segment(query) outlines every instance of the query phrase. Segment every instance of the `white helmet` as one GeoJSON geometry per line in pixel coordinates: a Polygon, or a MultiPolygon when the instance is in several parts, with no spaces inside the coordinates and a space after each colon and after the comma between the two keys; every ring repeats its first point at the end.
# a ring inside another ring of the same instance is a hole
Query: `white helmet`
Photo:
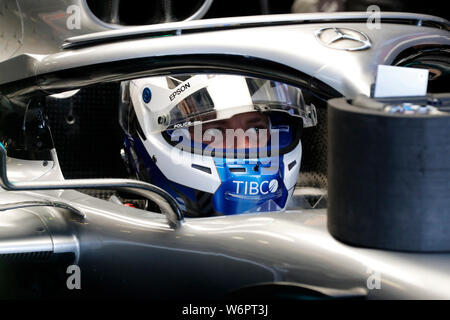
{"type": "Polygon", "coordinates": [[[122,87],[123,101],[121,109],[121,125],[126,133],[125,148],[130,169],[140,178],[156,185],[171,193],[184,209],[187,216],[201,216],[283,210],[293,192],[299,171],[302,151],[300,137],[302,129],[317,124],[315,108],[305,104],[302,93],[299,88],[275,81],[235,75],[201,74],[192,76],[186,75],[152,77],[139,79],[124,83],[122,87]]]}

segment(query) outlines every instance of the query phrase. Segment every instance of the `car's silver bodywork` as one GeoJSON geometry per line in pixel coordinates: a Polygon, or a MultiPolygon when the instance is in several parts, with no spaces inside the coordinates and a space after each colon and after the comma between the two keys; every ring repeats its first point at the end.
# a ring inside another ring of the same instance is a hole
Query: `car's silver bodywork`
{"type": "Polygon", "coordinates": [[[149,285],[148,297],[159,298],[180,298],[184,295],[219,298],[223,293],[262,283],[281,283],[301,285],[332,296],[365,295],[370,299],[450,299],[449,254],[430,254],[404,253],[352,247],[335,240],[326,229],[326,210],[293,210],[285,212],[204,218],[186,218],[178,228],[171,227],[163,215],[126,207],[92,197],[74,190],[39,192],[2,192],[0,196],[2,203],[15,203],[34,200],[65,202],[79,210],[87,217],[83,220],[68,210],[46,207],[34,207],[2,211],[1,254],[39,252],[75,252],[74,263],[78,264],[87,276],[90,272],[107,273],[117,265],[122,265],[122,273],[107,279],[113,283],[128,279],[131,286],[138,286],[139,282],[133,279],[134,264],[144,265],[148,270],[139,281],[149,285]],[[381,287],[369,289],[368,282],[374,274],[380,275],[381,287]],[[179,291],[166,292],[160,288],[175,288],[179,291]]]}
{"type": "MultiPolygon", "coordinates": [[[[0,254],[73,253],[73,264],[79,265],[88,284],[98,282],[100,286],[122,292],[145,292],[145,298],[221,297],[225,293],[260,284],[273,283],[303,287],[335,297],[362,296],[372,299],[450,299],[450,253],[433,254],[405,253],[353,247],[337,241],[327,232],[325,209],[292,211],[203,218],[185,218],[177,225],[172,225],[164,215],[127,207],[92,197],[74,190],[20,191],[0,190],[0,203],[4,210],[0,212],[0,254]],[[81,212],[81,216],[73,210],[51,206],[18,207],[27,201],[62,202],[81,212]],[[381,287],[370,287],[374,275],[379,278],[381,287]]],[[[322,82],[348,98],[361,94],[369,95],[378,64],[391,64],[402,51],[417,45],[449,46],[450,32],[444,29],[396,23],[395,20],[436,22],[448,26],[448,22],[439,18],[409,14],[387,13],[381,17],[395,21],[381,23],[381,29],[371,29],[361,20],[368,17],[363,12],[331,15],[320,14],[255,17],[186,22],[158,26],[130,28],[73,38],[66,41],[64,50],[62,41],[49,41],[43,46],[33,43],[15,47],[14,53],[3,54],[0,66],[0,85],[5,86],[23,81],[80,67],[141,58],[169,58],[184,55],[202,55],[235,56],[256,58],[287,66],[322,82]],[[331,27],[356,29],[367,35],[373,46],[369,49],[355,52],[331,49],[320,43],[315,36],[317,29],[331,27]],[[175,30],[175,35],[164,37],[151,35],[175,30]]],[[[44,167],[42,161],[27,161],[8,158],[8,178],[14,182],[33,180],[35,182],[64,181],[56,156],[44,167]]],[[[34,87],[44,90],[71,87],[67,83],[47,85],[38,82],[34,87]]],[[[105,30],[110,27],[100,24],[90,25],[85,17],[86,33],[105,30]]],[[[8,97],[19,97],[23,92],[19,88],[8,92],[8,97]]],[[[74,80],[75,87],[82,87],[86,82],[74,80]]]]}
{"type": "Polygon", "coordinates": [[[351,97],[361,93],[370,95],[370,87],[373,82],[378,64],[391,64],[401,51],[414,46],[425,43],[429,45],[444,45],[450,43],[449,31],[428,27],[404,25],[405,21],[417,20],[443,23],[443,19],[428,16],[394,13],[381,15],[385,19],[398,19],[398,24],[382,24],[381,29],[372,28],[366,23],[351,23],[352,20],[368,19],[365,13],[344,13],[335,15],[314,14],[249,17],[238,19],[232,18],[173,23],[160,26],[136,27],[104,32],[72,38],[60,44],[68,49],[51,48],[62,52],[44,55],[38,50],[20,54],[2,63],[2,69],[6,71],[0,75],[0,84],[61,70],[114,61],[152,56],[170,56],[196,54],[223,54],[254,57],[273,61],[289,66],[320,80],[334,88],[342,94],[351,97]],[[331,50],[319,42],[314,35],[317,30],[328,26],[352,28],[367,34],[373,45],[371,50],[354,52],[335,50],[331,50]],[[111,42],[94,46],[76,48],[77,43],[82,44],[102,40],[111,42]],[[116,41],[131,34],[135,36],[118,42],[116,41]],[[286,25],[264,27],[272,23],[286,25]],[[136,39],[137,35],[154,38],[136,39]],[[261,27],[249,27],[260,23],[261,27]],[[172,36],[160,36],[166,32],[172,36]],[[215,32],[205,32],[214,29],[220,30],[215,32]],[[70,45],[76,47],[71,51],[70,45]],[[333,22],[321,23],[328,20],[333,22]]]}

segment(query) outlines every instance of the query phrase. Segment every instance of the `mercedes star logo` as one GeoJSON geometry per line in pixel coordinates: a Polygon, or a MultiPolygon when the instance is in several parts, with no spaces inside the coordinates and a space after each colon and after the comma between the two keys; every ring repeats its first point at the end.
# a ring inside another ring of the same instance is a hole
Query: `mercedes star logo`
{"type": "Polygon", "coordinates": [[[367,49],[371,47],[371,43],[367,35],[355,29],[349,28],[326,27],[318,30],[315,33],[317,40],[327,47],[335,49],[351,51],[356,51],[363,50],[367,49]]]}

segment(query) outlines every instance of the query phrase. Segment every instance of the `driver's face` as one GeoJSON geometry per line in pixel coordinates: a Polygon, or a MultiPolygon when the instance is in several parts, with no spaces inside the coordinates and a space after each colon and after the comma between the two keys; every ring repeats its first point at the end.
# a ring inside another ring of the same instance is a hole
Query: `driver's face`
{"type": "Polygon", "coordinates": [[[190,127],[189,130],[192,140],[200,142],[208,145],[213,148],[219,148],[223,149],[230,147],[237,149],[244,149],[262,147],[266,146],[267,142],[270,138],[269,121],[267,115],[257,112],[249,112],[245,113],[239,114],[228,119],[220,120],[202,124],[201,129],[202,134],[201,139],[195,135],[195,127],[190,127]],[[234,137],[230,135],[230,131],[226,129],[232,129],[234,133],[234,137]]]}

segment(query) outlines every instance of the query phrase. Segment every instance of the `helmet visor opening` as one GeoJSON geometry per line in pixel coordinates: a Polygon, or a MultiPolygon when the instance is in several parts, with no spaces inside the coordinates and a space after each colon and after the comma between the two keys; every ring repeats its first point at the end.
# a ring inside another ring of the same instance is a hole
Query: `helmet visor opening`
{"type": "MultiPolygon", "coordinates": [[[[234,75],[209,75],[196,75],[184,81],[180,81],[177,87],[166,91],[166,95],[160,99],[155,99],[147,104],[152,118],[147,121],[148,131],[153,133],[193,126],[214,121],[229,119],[236,115],[258,111],[263,112],[278,111],[303,120],[303,127],[315,126],[317,120],[314,106],[306,106],[301,89],[287,84],[275,81],[234,75]]],[[[149,79],[143,90],[149,89],[153,92],[161,92],[149,79]]]]}
{"type": "Polygon", "coordinates": [[[297,145],[301,135],[303,127],[303,123],[299,118],[293,117],[281,112],[262,112],[255,111],[251,112],[246,112],[235,115],[231,118],[195,124],[191,126],[177,129],[167,130],[162,133],[167,142],[181,150],[188,152],[200,154],[207,156],[230,158],[245,158],[250,159],[255,158],[268,157],[289,152],[297,145]]]}

